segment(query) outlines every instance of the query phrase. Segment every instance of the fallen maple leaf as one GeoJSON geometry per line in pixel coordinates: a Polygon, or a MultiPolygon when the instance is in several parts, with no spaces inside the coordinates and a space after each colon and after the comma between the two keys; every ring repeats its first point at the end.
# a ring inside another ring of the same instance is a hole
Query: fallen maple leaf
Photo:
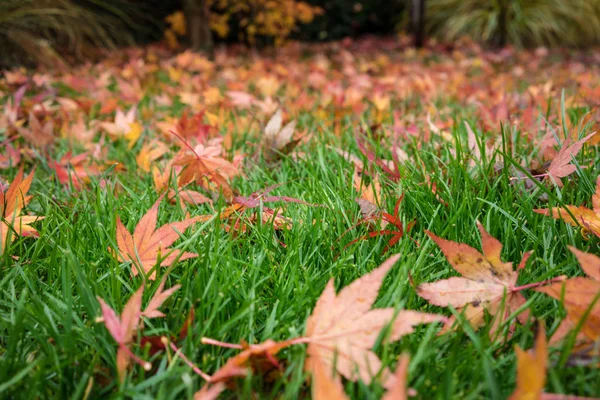
{"type": "Polygon", "coordinates": [[[582,397],[562,394],[544,393],[544,389],[546,381],[546,373],[548,362],[548,351],[544,323],[538,323],[538,331],[534,347],[528,351],[524,351],[517,345],[515,350],[517,358],[517,382],[515,390],[509,398],[510,400],[593,400],[598,398],[582,397]]]}
{"type": "Polygon", "coordinates": [[[29,190],[34,176],[35,170],[30,173],[26,178],[23,178],[23,169],[21,168],[8,188],[0,190],[0,254],[4,252],[5,246],[15,238],[13,233],[23,236],[38,236],[37,230],[30,225],[34,222],[45,218],[41,216],[35,216],[21,215],[21,210],[31,201],[31,196],[26,196],[29,190]]]}
{"type": "Polygon", "coordinates": [[[149,371],[151,365],[135,356],[129,348],[130,343],[133,341],[133,337],[138,328],[141,314],[141,302],[144,289],[142,285],[131,297],[126,304],[120,318],[116,313],[102,298],[98,297],[102,312],[102,318],[96,321],[103,322],[113,338],[118,343],[119,347],[116,358],[117,369],[121,382],[124,378],[126,369],[132,359],[149,371]]]}
{"type": "Polygon", "coordinates": [[[158,310],[162,305],[174,292],[178,290],[182,285],[178,284],[166,290],[162,290],[164,289],[165,280],[163,279],[159,285],[156,291],[148,304],[142,314],[144,317],[150,318],[165,317],[165,314],[158,310]]]}
{"type": "Polygon", "coordinates": [[[146,370],[150,370],[152,364],[142,360],[133,353],[129,347],[132,342],[137,331],[142,325],[141,317],[151,318],[164,317],[164,314],[157,310],[167,298],[173,293],[180,288],[179,284],[165,291],[162,290],[165,282],[163,280],[144,311],[141,311],[141,306],[144,287],[143,285],[133,294],[126,304],[119,318],[116,313],[102,298],[98,297],[102,313],[102,317],[96,320],[99,322],[103,322],[108,330],[119,346],[116,359],[118,372],[121,382],[124,378],[126,369],[132,359],[139,364],[146,370]]]}
{"type": "Polygon", "coordinates": [[[401,354],[395,373],[395,381],[394,385],[389,388],[386,393],[381,400],[405,400],[408,398],[407,393],[407,384],[408,370],[410,358],[408,354],[401,354]]]}
{"type": "Polygon", "coordinates": [[[395,378],[387,368],[383,368],[377,355],[371,350],[384,327],[391,326],[387,342],[399,340],[403,336],[412,332],[415,325],[447,320],[443,316],[408,310],[397,311],[393,308],[370,309],[377,296],[384,277],[401,256],[395,255],[384,262],[381,266],[351,283],[336,295],[333,280],[330,280],[317,302],[312,314],[308,319],[306,325],[306,335],[308,343],[306,369],[314,373],[321,363],[326,372],[335,369],[339,374],[352,381],[359,379],[368,384],[381,372],[382,381],[385,387],[392,387],[395,383],[395,378]]]}
{"type": "Polygon", "coordinates": [[[562,302],[567,311],[567,316],[562,322],[553,335],[551,343],[555,343],[561,340],[581,323],[581,330],[577,338],[582,345],[591,344],[600,339],[600,304],[599,300],[600,294],[600,257],[579,250],[569,246],[570,250],[577,258],[581,267],[590,278],[582,277],[577,277],[569,279],[564,282],[556,283],[535,290],[546,294],[562,302]]]}
{"type": "Polygon", "coordinates": [[[114,122],[102,122],[99,126],[109,133],[109,135],[115,139],[122,137],[128,141],[128,148],[132,148],[143,131],[143,126],[138,122],[136,122],[136,115],[137,107],[133,106],[126,114],[117,108],[115,115],[114,122]]]}
{"type": "Polygon", "coordinates": [[[517,386],[509,400],[531,400],[543,398],[543,390],[545,386],[546,378],[546,371],[548,358],[545,331],[543,323],[538,323],[539,328],[534,349],[526,352],[517,346],[515,350],[517,357],[517,386]]]}
{"type": "MultiPolygon", "coordinates": [[[[160,266],[169,266],[176,260],[184,260],[197,257],[197,254],[169,248],[170,245],[180,237],[180,232],[184,231],[190,226],[199,221],[199,217],[190,218],[182,221],[166,224],[156,229],[158,206],[164,195],[161,195],[148,212],[141,218],[132,236],[117,215],[117,243],[119,252],[118,257],[120,262],[132,261],[132,273],[135,277],[140,271],[147,274],[153,269],[160,260],[160,266]]],[[[154,280],[157,272],[153,270],[147,279],[154,280]]]]}
{"type": "Polygon", "coordinates": [[[212,204],[212,200],[206,196],[199,192],[193,190],[189,190],[185,188],[180,188],[177,192],[173,189],[169,189],[167,196],[168,200],[172,203],[176,203],[176,200],[179,199],[180,206],[185,210],[186,208],[186,204],[193,206],[198,206],[198,205],[207,203],[212,204]]]}
{"type": "Polygon", "coordinates": [[[91,162],[91,152],[85,152],[73,157],[72,152],[68,152],[58,161],[49,161],[49,167],[54,170],[58,179],[61,184],[66,185],[72,184],[75,189],[81,189],[82,185],[87,183],[90,181],[90,177],[99,175],[104,171],[104,166],[98,163],[91,162]]]}
{"type": "Polygon", "coordinates": [[[416,221],[409,222],[405,228],[399,215],[399,208],[404,196],[402,194],[397,201],[394,208],[393,215],[386,212],[380,212],[362,219],[356,224],[348,229],[340,238],[357,226],[369,222],[380,221],[382,229],[370,232],[353,240],[344,247],[344,249],[362,240],[387,235],[391,235],[391,236],[381,253],[385,253],[393,246],[398,243],[405,233],[410,231],[414,225],[416,221]],[[392,225],[395,229],[385,229],[390,225],[392,225]]]}
{"type": "Polygon", "coordinates": [[[6,141],[2,142],[6,154],[0,154],[0,169],[7,169],[14,166],[18,165],[21,159],[21,154],[19,150],[14,147],[6,141]]]}
{"type": "MultiPolygon", "coordinates": [[[[233,198],[234,194],[228,180],[239,173],[237,167],[225,159],[211,155],[207,156],[202,156],[181,138],[183,142],[193,154],[192,155],[186,154],[176,160],[174,165],[183,167],[178,178],[178,183],[181,188],[191,182],[195,182],[202,187],[208,190],[220,191],[228,201],[233,198]]],[[[175,132],[172,133],[177,136],[175,132]]]]}
{"type": "Polygon", "coordinates": [[[265,126],[263,135],[260,144],[263,156],[266,162],[270,162],[277,161],[282,154],[287,154],[291,152],[299,142],[299,140],[292,140],[296,124],[295,120],[290,122],[282,128],[282,113],[281,109],[278,109],[265,126]]]}
{"type": "Polygon", "coordinates": [[[566,139],[557,155],[552,161],[546,173],[548,178],[559,187],[563,186],[562,182],[560,178],[566,177],[576,171],[576,166],[571,163],[574,157],[579,153],[582,148],[584,143],[588,141],[596,132],[590,134],[570,145],[570,136],[566,139]]]}
{"type": "Polygon", "coordinates": [[[356,200],[359,206],[363,218],[367,219],[377,215],[380,211],[378,204],[381,199],[381,185],[378,178],[372,178],[371,183],[367,184],[361,177],[358,171],[358,167],[355,167],[353,181],[354,179],[354,186],[360,196],[356,200]]]}
{"type": "Polygon", "coordinates": [[[172,343],[176,341],[181,341],[186,338],[195,318],[195,313],[192,307],[187,317],[180,329],[179,335],[177,337],[173,336],[168,337],[163,335],[150,335],[142,336],[140,340],[140,344],[141,348],[148,347],[149,355],[153,355],[160,351],[165,350],[172,343]]]}
{"type": "Polygon", "coordinates": [[[600,237],[600,176],[598,176],[596,184],[596,189],[595,193],[592,197],[592,202],[593,210],[582,206],[567,205],[563,207],[556,207],[549,209],[535,209],[534,212],[544,215],[552,217],[556,219],[561,219],[573,226],[582,226],[584,231],[588,231],[599,237],[600,237]]]}
{"type": "Polygon", "coordinates": [[[136,157],[136,161],[141,170],[145,172],[150,172],[152,163],[153,163],[169,151],[169,147],[163,142],[159,140],[154,139],[143,146],[140,151],[136,157]]]}
{"type": "MultiPolygon", "coordinates": [[[[317,204],[308,203],[302,200],[286,196],[267,196],[272,191],[283,184],[278,184],[267,187],[261,191],[255,192],[248,196],[237,196],[233,198],[232,204],[220,212],[221,220],[232,220],[232,230],[239,231],[245,231],[255,223],[257,219],[256,215],[248,218],[243,218],[244,212],[250,209],[259,208],[263,203],[272,202],[282,202],[295,203],[312,206],[317,206],[317,204]]],[[[291,228],[292,224],[291,220],[283,216],[276,210],[266,207],[260,207],[260,219],[263,223],[272,222],[274,229],[291,228]]]]}
{"type": "Polygon", "coordinates": [[[392,181],[397,182],[401,176],[399,166],[406,155],[399,146],[395,146],[392,152],[392,160],[383,160],[378,158],[372,148],[368,144],[366,140],[366,130],[362,129],[355,134],[355,139],[359,149],[368,160],[381,168],[382,170],[392,181]]]}
{"type": "Polygon", "coordinates": [[[266,365],[273,367],[279,368],[279,364],[275,358],[275,356],[278,352],[294,343],[294,341],[290,340],[282,342],[276,342],[270,339],[262,343],[254,345],[249,345],[245,343],[241,345],[233,345],[206,338],[202,338],[202,343],[242,349],[243,351],[231,358],[217,371],[209,378],[206,386],[199,392],[195,395],[200,396],[200,392],[205,392],[216,393],[215,397],[226,388],[226,384],[231,383],[233,379],[247,376],[253,370],[264,370],[266,365]]]}
{"type": "MultiPolygon", "coordinates": [[[[518,287],[517,282],[519,271],[524,268],[531,253],[525,253],[516,271],[513,271],[512,262],[502,262],[501,257],[502,244],[486,232],[482,225],[477,223],[482,239],[483,254],[468,245],[445,240],[426,230],[426,232],[438,245],[451,265],[463,277],[454,277],[431,283],[421,284],[417,289],[417,293],[432,304],[445,307],[450,306],[457,308],[458,313],[464,311],[465,318],[477,328],[482,326],[485,322],[485,310],[495,318],[490,329],[490,336],[495,340],[497,331],[510,315],[517,312],[526,301],[519,291],[527,288],[539,286],[550,282],[540,282],[518,287]]],[[[529,310],[521,310],[517,315],[517,319],[522,323],[526,322],[529,316],[529,310]]],[[[454,315],[448,321],[441,332],[446,332],[452,328],[455,322],[454,315]]],[[[513,320],[510,325],[509,335],[512,334],[513,320]]]]}
{"type": "Polygon", "coordinates": [[[345,393],[339,376],[332,375],[335,371],[326,370],[326,369],[322,361],[317,360],[313,362],[312,389],[312,398],[315,400],[345,400],[349,399],[345,393]]]}
{"type": "Polygon", "coordinates": [[[33,112],[30,112],[28,119],[28,128],[18,126],[16,128],[22,137],[29,143],[34,146],[43,148],[50,145],[55,140],[54,131],[54,122],[50,119],[42,125],[42,121],[38,120],[33,112]]]}

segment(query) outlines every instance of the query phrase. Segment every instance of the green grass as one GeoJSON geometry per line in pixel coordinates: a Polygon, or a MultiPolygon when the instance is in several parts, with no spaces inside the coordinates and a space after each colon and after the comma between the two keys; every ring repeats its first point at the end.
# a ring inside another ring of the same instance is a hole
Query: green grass
{"type": "MultiPolygon", "coordinates": [[[[400,214],[405,223],[415,219],[416,227],[386,254],[382,254],[387,238],[368,239],[344,248],[352,240],[367,232],[362,226],[339,239],[360,217],[352,182],[353,165],[325,146],[334,142],[358,156],[353,125],[344,124],[342,136],[336,139],[311,112],[298,115],[300,129],[321,133],[299,148],[308,155],[299,161],[286,156],[278,165],[267,165],[261,161],[245,170],[247,176],[234,178],[232,186],[245,196],[273,184],[284,183],[273,194],[295,197],[322,207],[286,204],[284,214],[294,221],[293,229],[275,232],[270,224],[259,224],[244,234],[234,235],[224,230],[217,218],[188,230],[174,247],[200,254],[198,258],[176,263],[172,269],[158,268],[159,279],[168,273],[166,286],[183,285],[162,307],[167,317],[145,321],[144,335],[176,335],[192,307],[196,311],[193,326],[180,346],[187,357],[208,374],[214,372],[238,351],[200,344],[202,336],[233,343],[288,339],[304,335],[305,322],[330,277],[338,289],[372,270],[394,252],[403,255],[386,278],[375,307],[396,307],[452,315],[449,309],[431,306],[418,296],[410,281],[420,284],[456,275],[437,247],[423,232],[427,229],[444,238],[481,248],[476,220],[504,244],[503,259],[518,264],[524,251],[531,250],[535,253],[518,280],[523,285],[565,274],[571,277],[583,274],[567,245],[598,254],[598,240],[584,238],[579,230],[533,212],[533,209],[570,204],[589,205],[597,174],[598,152],[590,146],[577,160],[592,165],[568,177],[562,190],[547,184],[529,191],[515,177],[514,165],[531,156],[532,148],[521,142],[516,149],[517,160],[502,151],[470,168],[466,149],[439,140],[403,146],[415,161],[401,166],[402,177],[397,184],[383,177],[383,207],[390,212],[399,196],[404,193],[400,214]],[[438,201],[426,181],[427,177],[437,186],[438,201]]],[[[103,175],[105,187],[96,179],[82,191],[71,191],[58,183],[43,158],[36,159],[37,169],[31,192],[34,197],[27,210],[46,217],[35,224],[41,237],[15,239],[0,257],[0,396],[4,398],[96,398],[177,399],[191,397],[204,383],[185,363],[164,352],[151,356],[134,344],[134,352],[154,365],[149,373],[134,364],[121,385],[115,367],[116,344],[103,324],[94,322],[100,311],[97,295],[120,312],[128,298],[145,280],[130,276],[130,264],[120,264],[107,249],[116,247],[115,235],[117,214],[131,231],[157,198],[150,175],[139,172],[134,157],[144,140],[156,134],[151,127],[131,152],[121,141],[110,148],[109,158],[123,163],[124,171],[110,170],[103,175]]],[[[490,343],[486,328],[476,331],[464,323],[456,332],[437,336],[439,325],[424,325],[398,342],[375,348],[386,365],[394,369],[398,355],[405,350],[411,355],[409,382],[421,398],[503,399],[514,390],[516,371],[515,346],[532,347],[534,320],[525,326],[518,326],[512,339],[490,343]]],[[[235,391],[227,391],[222,398],[307,398],[311,394],[303,367],[305,347],[297,344],[279,353],[283,375],[274,381],[256,374],[240,381],[235,391]]],[[[600,375],[595,369],[565,365],[566,346],[552,349],[546,391],[591,396],[600,392],[600,375]]],[[[535,318],[544,320],[551,333],[565,314],[555,300],[528,289],[524,294],[535,318]]],[[[347,394],[357,399],[378,399],[384,391],[378,384],[344,383],[347,394]]],[[[456,103],[449,104],[457,110],[451,133],[466,146],[463,120],[477,121],[472,112],[456,103]]],[[[158,225],[186,218],[180,206],[161,202],[158,225]]],[[[256,132],[238,141],[238,147],[252,153],[256,132]]],[[[54,159],[68,150],[67,142],[61,139],[51,151],[54,159]]],[[[209,205],[189,209],[192,216],[213,213],[209,205]]],[[[143,300],[148,301],[160,279],[148,283],[143,300]]],[[[10,182],[18,169],[2,170],[2,176],[10,182]]],[[[386,142],[378,146],[378,153],[389,158],[386,142]]],[[[505,128],[503,138],[511,137],[513,128],[505,128]]],[[[410,112],[412,104],[397,104],[410,112]]],[[[484,135],[501,135],[500,129],[484,135]]]]}

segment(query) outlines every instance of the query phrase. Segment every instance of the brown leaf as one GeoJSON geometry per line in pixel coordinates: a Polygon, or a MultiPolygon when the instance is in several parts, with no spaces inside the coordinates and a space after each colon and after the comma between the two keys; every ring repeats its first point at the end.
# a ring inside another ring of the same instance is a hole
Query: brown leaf
{"type": "Polygon", "coordinates": [[[214,384],[220,382],[229,382],[235,378],[247,376],[249,372],[258,366],[263,365],[265,361],[272,364],[276,363],[274,356],[282,349],[292,344],[291,341],[277,342],[269,339],[263,343],[255,345],[244,345],[245,349],[235,356],[231,358],[217,371],[212,376],[208,384],[214,384]]]}
{"type": "Polygon", "coordinates": [[[295,120],[290,122],[282,128],[282,112],[279,108],[264,128],[264,133],[262,137],[260,145],[262,149],[265,161],[270,162],[276,161],[280,158],[281,154],[287,154],[293,150],[299,141],[300,140],[293,140],[294,131],[296,124],[295,120]]]}

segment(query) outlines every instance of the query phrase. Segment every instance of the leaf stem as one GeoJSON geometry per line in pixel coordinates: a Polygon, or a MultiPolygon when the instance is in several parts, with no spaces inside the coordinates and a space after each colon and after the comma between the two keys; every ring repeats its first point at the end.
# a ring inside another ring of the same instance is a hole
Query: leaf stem
{"type": "Polygon", "coordinates": [[[211,376],[205,373],[187,358],[176,345],[172,342],[166,337],[162,337],[161,340],[165,345],[168,343],[170,348],[175,352],[175,356],[180,358],[198,375],[207,381],[211,381],[211,376]]]}
{"type": "Polygon", "coordinates": [[[513,287],[510,292],[515,292],[523,290],[537,287],[552,283],[561,282],[565,280],[565,276],[561,276],[553,278],[544,281],[538,282],[533,283],[521,286],[513,287]]]}
{"type": "Polygon", "coordinates": [[[203,337],[201,339],[201,343],[203,344],[207,344],[226,348],[239,349],[243,349],[243,346],[236,344],[219,341],[211,338],[203,337]]]}

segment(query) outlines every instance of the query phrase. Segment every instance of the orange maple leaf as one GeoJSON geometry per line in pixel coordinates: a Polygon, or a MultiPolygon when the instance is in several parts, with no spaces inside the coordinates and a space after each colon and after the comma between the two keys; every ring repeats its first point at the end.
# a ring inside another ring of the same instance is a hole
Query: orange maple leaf
{"type": "Polygon", "coordinates": [[[539,324],[540,329],[537,336],[534,348],[526,352],[517,346],[515,350],[517,357],[517,387],[509,399],[512,400],[532,400],[545,398],[543,391],[546,380],[546,372],[548,357],[545,331],[543,323],[539,324]]]}
{"type": "Polygon", "coordinates": [[[581,330],[577,338],[581,342],[592,343],[600,339],[600,304],[599,300],[600,294],[600,257],[579,250],[573,247],[569,247],[578,260],[583,270],[591,278],[581,277],[575,277],[562,282],[536,289],[562,302],[567,311],[567,317],[556,330],[550,343],[555,343],[563,339],[570,331],[574,329],[582,322],[581,330]]]}
{"type": "MultiPolygon", "coordinates": [[[[516,312],[525,304],[526,299],[521,295],[520,290],[541,285],[549,282],[540,282],[529,285],[517,287],[518,272],[523,269],[531,253],[525,253],[519,266],[515,272],[511,262],[503,262],[500,257],[503,244],[487,233],[481,224],[477,223],[482,239],[483,254],[468,245],[445,240],[427,231],[426,232],[438,245],[451,265],[463,277],[454,277],[431,283],[421,284],[417,289],[417,293],[432,304],[445,307],[450,306],[456,307],[459,312],[464,311],[465,318],[477,328],[482,326],[485,322],[485,310],[495,318],[490,331],[490,337],[495,338],[497,331],[510,315],[516,312]]],[[[521,310],[516,317],[521,323],[525,323],[529,316],[529,310],[521,310]]],[[[456,321],[454,316],[448,320],[442,332],[450,330],[456,321]]],[[[514,320],[510,325],[512,334],[514,320]]]]}
{"type": "Polygon", "coordinates": [[[237,348],[243,351],[231,358],[217,371],[211,377],[207,377],[208,383],[197,393],[195,398],[203,398],[200,394],[210,392],[216,397],[209,397],[214,399],[226,388],[226,384],[231,383],[233,379],[247,376],[254,369],[265,369],[265,366],[270,367],[279,367],[279,364],[275,357],[279,351],[295,343],[294,339],[282,342],[276,342],[270,339],[262,343],[254,345],[248,345],[246,342],[241,345],[230,344],[217,341],[207,338],[202,338],[202,344],[210,344],[232,348],[237,348]]]}
{"type": "Polygon", "coordinates": [[[169,266],[177,259],[184,260],[197,257],[197,254],[169,248],[180,236],[180,232],[185,231],[188,227],[201,220],[200,217],[189,218],[183,221],[166,224],[156,229],[158,206],[164,195],[161,195],[148,212],[141,218],[132,235],[117,216],[117,225],[116,238],[119,252],[118,257],[120,262],[133,261],[132,275],[136,276],[141,270],[146,274],[152,271],[148,279],[154,280],[157,272],[152,270],[160,260],[160,266],[169,266]]]}
{"type": "Polygon", "coordinates": [[[583,206],[579,206],[567,205],[562,208],[556,207],[549,209],[534,209],[535,212],[543,215],[550,216],[556,219],[562,218],[561,219],[573,226],[582,226],[585,231],[589,231],[600,238],[600,176],[598,176],[596,184],[596,189],[595,193],[592,197],[592,210],[583,206]]]}
{"type": "Polygon", "coordinates": [[[3,253],[6,244],[13,241],[15,237],[13,233],[23,236],[38,236],[37,230],[30,225],[34,222],[45,217],[39,216],[35,216],[21,215],[21,210],[31,201],[31,196],[26,196],[29,190],[34,176],[35,170],[30,173],[26,178],[23,178],[23,169],[21,168],[10,185],[6,190],[0,190],[0,253],[3,253]]]}

